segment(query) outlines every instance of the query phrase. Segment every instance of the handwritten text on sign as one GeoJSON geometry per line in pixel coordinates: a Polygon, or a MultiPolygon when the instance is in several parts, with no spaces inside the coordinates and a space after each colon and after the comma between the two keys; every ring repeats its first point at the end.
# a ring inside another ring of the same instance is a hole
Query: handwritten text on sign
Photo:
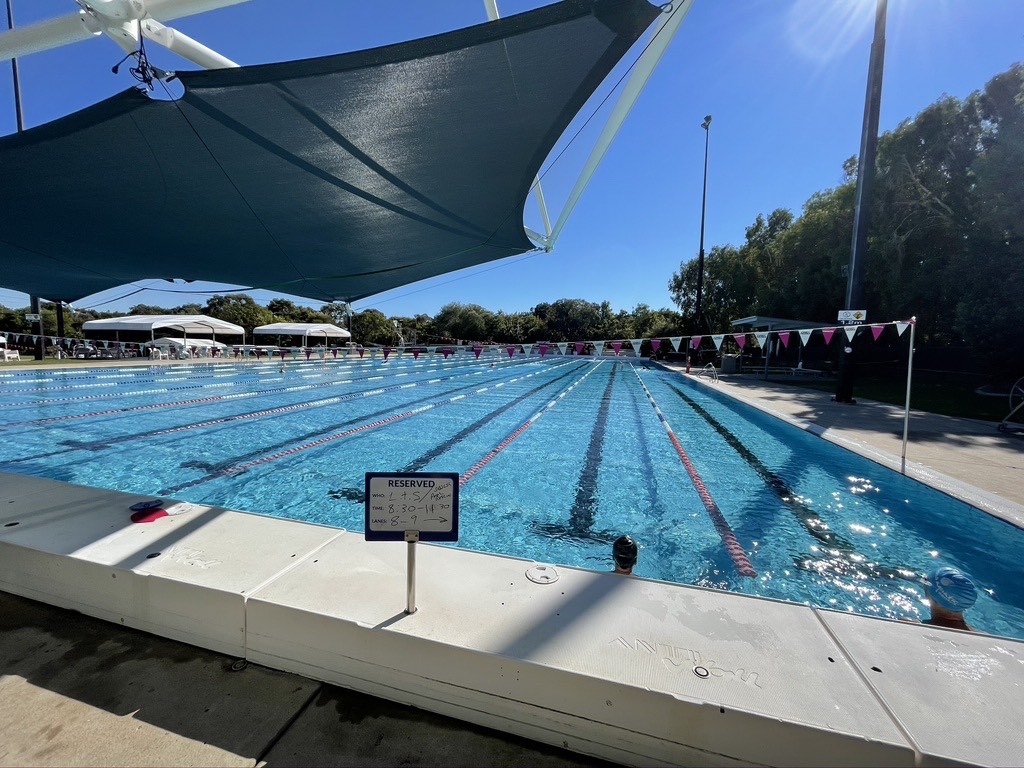
{"type": "Polygon", "coordinates": [[[365,536],[367,540],[404,540],[404,531],[419,531],[421,541],[458,541],[458,475],[454,473],[366,473],[366,505],[365,536]]]}

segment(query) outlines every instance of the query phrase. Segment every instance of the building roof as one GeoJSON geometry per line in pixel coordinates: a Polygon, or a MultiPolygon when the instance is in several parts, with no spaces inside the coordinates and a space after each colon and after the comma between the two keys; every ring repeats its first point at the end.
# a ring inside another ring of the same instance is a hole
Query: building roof
{"type": "Polygon", "coordinates": [[[731,327],[751,331],[765,330],[769,331],[780,330],[795,330],[813,328],[821,328],[834,327],[835,323],[831,324],[766,316],[755,315],[731,321],[731,327]]]}

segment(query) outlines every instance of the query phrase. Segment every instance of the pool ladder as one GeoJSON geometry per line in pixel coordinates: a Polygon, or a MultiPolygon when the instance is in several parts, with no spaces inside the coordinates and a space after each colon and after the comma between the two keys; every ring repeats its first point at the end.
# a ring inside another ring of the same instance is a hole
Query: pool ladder
{"type": "Polygon", "coordinates": [[[709,378],[715,382],[718,382],[719,378],[717,370],[713,363],[708,363],[700,370],[696,372],[695,377],[705,377],[709,378]]]}

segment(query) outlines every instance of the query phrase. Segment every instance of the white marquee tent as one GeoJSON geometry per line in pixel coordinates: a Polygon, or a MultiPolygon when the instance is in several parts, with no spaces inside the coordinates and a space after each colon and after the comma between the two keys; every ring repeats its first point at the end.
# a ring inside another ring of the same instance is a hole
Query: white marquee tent
{"type": "Polygon", "coordinates": [[[244,344],[245,331],[242,327],[222,320],[202,315],[135,315],[88,321],[81,326],[84,333],[114,332],[115,340],[120,340],[120,332],[148,332],[152,341],[157,330],[177,331],[186,338],[190,335],[209,336],[216,340],[217,335],[241,336],[244,344]]]}
{"type": "Polygon", "coordinates": [[[328,338],[348,339],[352,336],[348,331],[332,324],[312,323],[285,323],[281,322],[261,326],[254,328],[253,335],[302,336],[302,346],[308,346],[308,337],[323,337],[325,346],[328,338]]]}

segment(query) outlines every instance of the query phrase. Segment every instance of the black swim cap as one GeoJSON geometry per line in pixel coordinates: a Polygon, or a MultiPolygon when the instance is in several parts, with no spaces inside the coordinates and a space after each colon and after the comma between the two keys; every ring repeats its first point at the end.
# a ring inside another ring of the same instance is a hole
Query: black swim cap
{"type": "Polygon", "coordinates": [[[638,548],[636,543],[630,536],[621,536],[613,543],[613,556],[616,566],[623,568],[631,568],[636,564],[638,557],[638,548]]]}

